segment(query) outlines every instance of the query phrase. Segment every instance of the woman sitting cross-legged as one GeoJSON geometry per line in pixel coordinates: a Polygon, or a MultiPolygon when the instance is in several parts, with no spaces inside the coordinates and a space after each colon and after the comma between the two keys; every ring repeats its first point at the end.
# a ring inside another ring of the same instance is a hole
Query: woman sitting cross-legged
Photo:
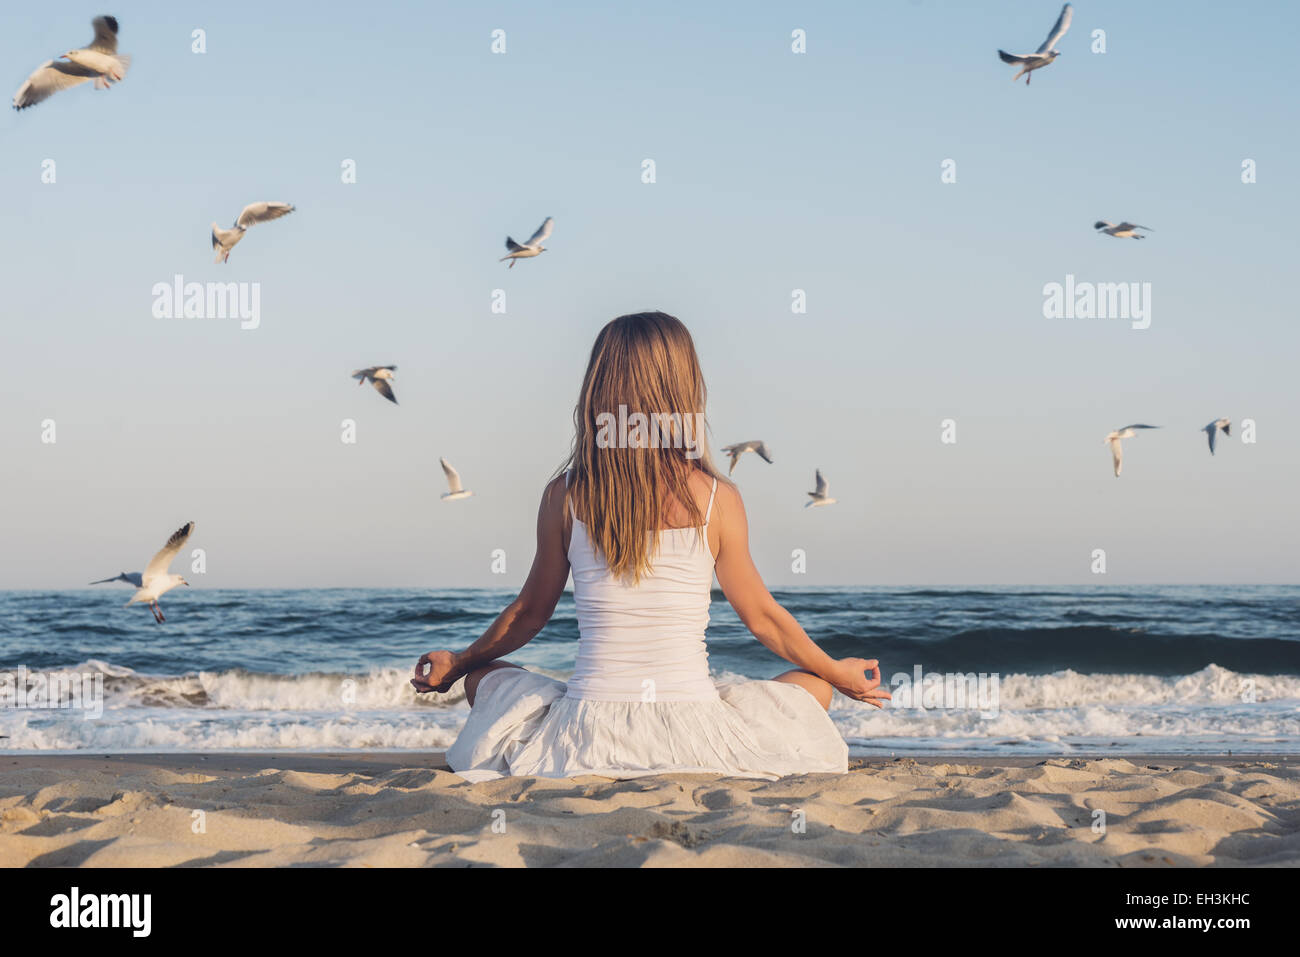
{"type": "Polygon", "coordinates": [[[739,491],[713,469],[702,429],[706,390],[691,336],[681,321],[659,312],[622,316],[606,325],[595,341],[575,412],[576,436],[568,467],[546,486],[538,513],[536,556],[523,590],[479,639],[463,651],[435,650],[419,658],[412,684],[420,692],[446,692],[462,676],[472,711],[446,758],[452,770],[470,780],[527,775],[558,777],[591,774],[617,778],[686,771],[769,778],[804,772],[845,773],[848,748],[827,714],[834,691],[878,707],[888,698],[876,660],[830,658],[766,589],[749,554],[747,520],[739,491]],[[745,625],[763,645],[796,667],[773,679],[716,684],[709,674],[705,636],[713,576],[745,625]],[[571,572],[580,636],[575,669],[567,684],[501,660],[531,640],[549,620],[571,572]],[[668,432],[624,442],[609,426],[621,409],[664,424],[668,432]]]}

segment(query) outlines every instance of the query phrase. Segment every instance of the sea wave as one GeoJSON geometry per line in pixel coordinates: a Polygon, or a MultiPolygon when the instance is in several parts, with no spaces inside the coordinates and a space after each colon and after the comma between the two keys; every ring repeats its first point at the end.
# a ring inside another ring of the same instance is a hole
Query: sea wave
{"type": "Polygon", "coordinates": [[[898,665],[921,664],[931,670],[1048,674],[1067,668],[1081,672],[1104,674],[1143,673],[1168,676],[1193,673],[1214,663],[1238,672],[1300,675],[1300,639],[1267,637],[1244,639],[1216,634],[1153,634],[1137,623],[1127,626],[1094,624],[1053,627],[1002,627],[965,629],[943,637],[914,638],[891,635],[835,632],[818,637],[818,644],[834,657],[861,655],[865,649],[874,657],[898,665]]]}
{"type": "MultiPolygon", "coordinates": [[[[906,673],[883,676],[897,696],[881,710],[837,695],[830,716],[844,737],[857,751],[919,751],[953,749],[999,752],[1023,750],[1066,751],[1088,746],[1132,751],[1243,750],[1300,751],[1300,677],[1240,673],[1212,665],[1195,673],[1173,677],[1147,674],[1097,675],[1065,670],[1047,675],[999,675],[994,696],[962,706],[942,707],[947,702],[909,701],[900,693],[906,673]]],[[[362,674],[323,673],[288,676],[237,671],[166,676],[144,675],[98,659],[77,666],[87,673],[103,675],[103,714],[95,717],[70,709],[0,709],[0,750],[93,750],[194,751],[244,749],[316,750],[381,749],[418,750],[443,748],[452,741],[470,712],[462,694],[416,696],[403,669],[385,668],[362,674]]],[[[714,676],[719,683],[750,680],[725,671],[714,676]]]]}

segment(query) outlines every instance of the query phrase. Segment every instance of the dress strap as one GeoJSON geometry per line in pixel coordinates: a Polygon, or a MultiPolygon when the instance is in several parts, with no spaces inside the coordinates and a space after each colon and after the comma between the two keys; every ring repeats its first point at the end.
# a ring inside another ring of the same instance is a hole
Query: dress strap
{"type": "Polygon", "coordinates": [[[716,476],[713,480],[712,488],[706,511],[705,520],[706,527],[710,519],[712,506],[714,502],[714,498],[716,494],[717,484],[717,479],[716,476]]]}

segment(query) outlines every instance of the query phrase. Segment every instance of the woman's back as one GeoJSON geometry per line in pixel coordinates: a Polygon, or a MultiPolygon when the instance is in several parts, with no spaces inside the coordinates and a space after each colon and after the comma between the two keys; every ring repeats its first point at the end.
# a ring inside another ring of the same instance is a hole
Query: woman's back
{"type": "Polygon", "coordinates": [[[537,553],[522,592],[471,647],[461,653],[435,652],[420,659],[428,677],[412,679],[418,690],[446,691],[461,670],[472,710],[446,761],[457,773],[475,780],[505,774],[562,777],[584,773],[626,778],[672,771],[767,777],[806,772],[845,772],[848,749],[827,713],[833,687],[867,686],[858,659],[833,660],[814,644],[765,588],[749,554],[747,521],[739,494],[715,469],[708,450],[704,382],[690,334],[677,319],[662,313],[639,313],[614,319],[596,338],[574,412],[575,435],[566,475],[547,484],[537,516],[537,553]],[[761,642],[798,668],[770,680],[712,681],[704,639],[714,576],[741,620],[761,642]],[[551,617],[571,575],[580,634],[574,671],[566,681],[499,660],[537,635],[551,617]]]}
{"type": "Polygon", "coordinates": [[[708,541],[707,529],[718,482],[714,478],[702,528],[666,528],[659,531],[652,569],[635,584],[612,575],[606,562],[591,542],[586,526],[573,514],[568,556],[572,571],[580,638],[574,673],[568,683],[567,697],[592,700],[637,701],[710,700],[719,696],[708,672],[705,632],[708,623],[714,562],[708,541]]]}

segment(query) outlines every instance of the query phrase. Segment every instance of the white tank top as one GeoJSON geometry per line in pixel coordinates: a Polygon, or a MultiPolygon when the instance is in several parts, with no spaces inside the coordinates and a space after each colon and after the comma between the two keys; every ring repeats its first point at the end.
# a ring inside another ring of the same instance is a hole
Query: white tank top
{"type": "Polygon", "coordinates": [[[714,700],[719,697],[708,671],[705,632],[709,619],[714,560],[708,545],[707,529],[718,481],[715,477],[702,528],[660,529],[658,550],[652,557],[652,567],[634,586],[614,578],[591,541],[586,527],[571,510],[573,525],[568,550],[580,636],[575,670],[567,685],[566,698],[612,701],[651,701],[714,700]]]}

